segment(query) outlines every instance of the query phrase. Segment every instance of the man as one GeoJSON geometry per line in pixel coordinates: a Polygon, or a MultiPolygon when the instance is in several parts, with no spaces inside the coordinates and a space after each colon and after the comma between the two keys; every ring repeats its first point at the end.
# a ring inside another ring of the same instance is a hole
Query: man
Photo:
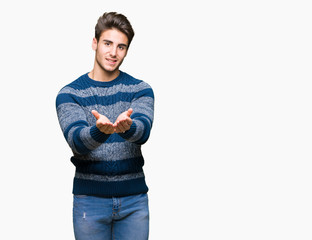
{"type": "Polygon", "coordinates": [[[148,191],[143,171],[144,160],[141,151],[141,145],[148,140],[152,126],[154,110],[154,93],[148,84],[129,75],[119,69],[126,55],[134,34],[131,24],[124,15],[113,12],[109,12],[100,17],[95,28],[95,36],[92,43],[92,47],[95,52],[95,58],[93,70],[77,79],[60,90],[56,100],[57,113],[60,125],[66,139],[73,152],[71,160],[76,168],[73,189],[74,198],[73,209],[73,218],[75,238],[79,240],[90,239],[118,239],[137,240],[148,239],[149,226],[148,191]]]}

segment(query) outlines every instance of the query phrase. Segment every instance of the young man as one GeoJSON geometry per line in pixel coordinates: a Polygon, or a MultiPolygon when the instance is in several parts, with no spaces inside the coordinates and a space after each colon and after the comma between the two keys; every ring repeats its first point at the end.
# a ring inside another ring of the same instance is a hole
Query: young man
{"type": "Polygon", "coordinates": [[[73,152],[71,160],[76,168],[73,190],[74,197],[73,218],[75,238],[79,240],[91,239],[96,240],[104,239],[133,240],[148,239],[149,226],[148,191],[143,171],[144,160],[141,151],[141,145],[148,140],[152,126],[154,110],[154,93],[148,84],[129,75],[119,69],[126,55],[134,34],[131,24],[124,15],[113,12],[109,12],[100,17],[95,28],[95,36],[92,43],[92,47],[95,52],[95,58],[93,70],[77,79],[60,90],[56,100],[57,113],[60,125],[66,139],[73,152]]]}

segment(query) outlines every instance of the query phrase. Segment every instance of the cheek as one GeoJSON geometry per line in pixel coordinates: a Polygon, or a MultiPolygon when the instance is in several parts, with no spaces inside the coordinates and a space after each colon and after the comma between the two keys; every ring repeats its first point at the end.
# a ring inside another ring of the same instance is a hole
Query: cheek
{"type": "Polygon", "coordinates": [[[105,50],[100,48],[98,48],[96,52],[97,56],[100,57],[104,57],[106,54],[105,50]]]}
{"type": "Polygon", "coordinates": [[[119,58],[122,59],[126,57],[127,53],[128,52],[120,52],[119,54],[119,58]]]}

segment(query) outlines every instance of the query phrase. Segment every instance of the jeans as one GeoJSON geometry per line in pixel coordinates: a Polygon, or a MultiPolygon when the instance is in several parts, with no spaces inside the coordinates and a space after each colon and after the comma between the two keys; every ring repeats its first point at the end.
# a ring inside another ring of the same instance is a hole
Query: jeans
{"type": "Polygon", "coordinates": [[[73,214],[73,219],[75,239],[78,240],[135,240],[147,240],[149,232],[149,215],[148,198],[147,194],[142,194],[125,197],[114,198],[104,198],[92,196],[78,195],[74,195],[73,214]]]}

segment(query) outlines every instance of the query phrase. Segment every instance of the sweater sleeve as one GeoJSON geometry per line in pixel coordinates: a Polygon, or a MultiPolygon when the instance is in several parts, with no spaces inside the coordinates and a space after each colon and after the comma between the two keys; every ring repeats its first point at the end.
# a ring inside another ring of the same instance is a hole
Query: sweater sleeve
{"type": "Polygon", "coordinates": [[[135,93],[135,94],[130,106],[133,110],[131,117],[133,122],[129,130],[124,133],[118,134],[126,140],[140,145],[145,143],[149,138],[153,122],[154,114],[154,94],[152,88],[148,84],[144,83],[145,84],[145,88],[135,93]]]}
{"type": "Polygon", "coordinates": [[[81,155],[86,154],[100,146],[104,142],[105,142],[110,135],[105,134],[100,131],[95,125],[92,126],[88,123],[86,113],[78,102],[74,95],[69,93],[66,91],[62,92],[62,89],[57,96],[56,101],[56,107],[58,119],[65,138],[74,153],[81,155]]]}

